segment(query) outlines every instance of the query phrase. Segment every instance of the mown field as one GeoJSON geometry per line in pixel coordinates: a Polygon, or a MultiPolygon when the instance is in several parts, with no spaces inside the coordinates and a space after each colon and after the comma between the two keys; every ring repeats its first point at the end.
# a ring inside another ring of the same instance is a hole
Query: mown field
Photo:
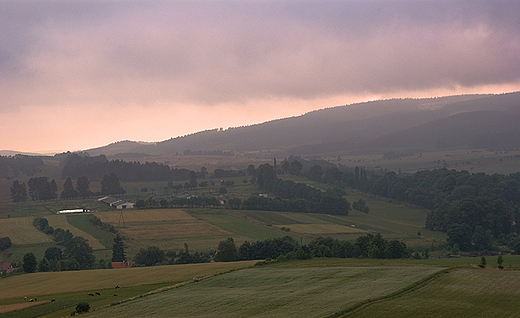
{"type": "Polygon", "coordinates": [[[397,298],[371,304],[353,312],[348,317],[358,318],[373,317],[482,317],[518,317],[520,313],[520,276],[518,271],[502,271],[495,269],[475,269],[461,268],[441,276],[434,281],[414,291],[397,298]]]}
{"type": "Polygon", "coordinates": [[[94,312],[86,317],[185,317],[189,316],[208,317],[326,317],[342,311],[367,299],[381,297],[398,291],[443,269],[436,266],[375,266],[359,267],[341,266],[321,267],[270,267],[246,269],[214,277],[179,288],[94,312]]]}
{"type": "Polygon", "coordinates": [[[2,288],[0,288],[0,305],[18,304],[27,302],[24,297],[28,299],[36,297],[40,300],[46,300],[55,299],[55,302],[29,309],[34,315],[24,311],[1,315],[5,317],[21,317],[28,318],[52,311],[56,312],[45,317],[58,317],[67,316],[73,311],[75,304],[81,301],[88,301],[93,309],[133,297],[158,289],[181,283],[192,283],[194,278],[200,279],[237,269],[252,266],[254,262],[213,263],[136,268],[109,270],[97,270],[66,272],[58,272],[38,273],[15,276],[1,279],[2,288]],[[93,297],[86,294],[98,292],[102,294],[93,297]],[[117,290],[114,286],[120,286],[117,290]]]}
{"type": "Polygon", "coordinates": [[[157,246],[163,249],[172,249],[180,252],[184,247],[186,242],[192,251],[207,251],[211,249],[215,249],[219,241],[223,240],[230,236],[233,236],[233,233],[209,223],[191,216],[181,209],[156,209],[154,210],[128,210],[123,212],[124,224],[122,219],[120,211],[102,212],[96,214],[102,221],[114,225],[119,232],[125,237],[125,244],[127,245],[129,254],[134,255],[141,248],[149,246],[157,246]]]}

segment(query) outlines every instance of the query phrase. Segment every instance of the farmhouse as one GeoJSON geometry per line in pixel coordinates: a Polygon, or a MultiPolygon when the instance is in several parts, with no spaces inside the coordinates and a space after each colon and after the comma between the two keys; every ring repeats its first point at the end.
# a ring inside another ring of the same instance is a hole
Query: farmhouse
{"type": "Polygon", "coordinates": [[[6,262],[0,261],[0,274],[8,274],[17,269],[10,262],[6,262]]]}
{"type": "Polygon", "coordinates": [[[112,197],[105,197],[97,200],[116,208],[117,209],[130,209],[134,208],[134,203],[129,202],[127,201],[112,197]]]}
{"type": "Polygon", "coordinates": [[[112,262],[112,268],[114,269],[125,268],[129,268],[136,262],[125,261],[123,262],[112,262]]]}

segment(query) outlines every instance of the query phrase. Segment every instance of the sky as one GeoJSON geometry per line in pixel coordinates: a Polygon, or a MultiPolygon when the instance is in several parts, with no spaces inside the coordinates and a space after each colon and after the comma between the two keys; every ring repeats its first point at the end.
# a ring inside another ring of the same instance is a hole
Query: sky
{"type": "Polygon", "coordinates": [[[258,0],[156,1],[98,0],[94,1],[0,0],[0,150],[39,152],[72,151],[96,147],[123,140],[159,141],[208,129],[244,126],[278,118],[300,115],[312,110],[364,101],[400,97],[428,97],[475,93],[502,93],[520,90],[520,1],[462,1],[408,0],[352,1],[258,0]]]}

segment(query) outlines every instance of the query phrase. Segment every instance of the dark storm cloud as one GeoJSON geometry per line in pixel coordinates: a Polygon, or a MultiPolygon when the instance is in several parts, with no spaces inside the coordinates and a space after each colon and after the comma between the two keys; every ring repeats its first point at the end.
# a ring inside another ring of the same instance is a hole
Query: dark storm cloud
{"type": "Polygon", "coordinates": [[[4,110],[30,105],[70,105],[107,104],[113,107],[129,104],[148,105],[156,102],[206,104],[235,103],[274,98],[308,99],[347,94],[374,94],[442,88],[514,83],[520,81],[520,3],[515,1],[138,1],[8,1],[0,3],[0,67],[0,101],[4,110]]]}

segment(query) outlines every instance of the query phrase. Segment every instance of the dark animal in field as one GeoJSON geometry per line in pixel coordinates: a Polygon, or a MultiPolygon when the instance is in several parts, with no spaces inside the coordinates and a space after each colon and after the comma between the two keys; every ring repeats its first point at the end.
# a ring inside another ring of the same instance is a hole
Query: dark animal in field
{"type": "Polygon", "coordinates": [[[35,300],[31,299],[30,298],[29,302],[33,302],[35,300]]]}
{"type": "Polygon", "coordinates": [[[55,302],[56,300],[55,299],[51,299],[51,302],[55,302]]]}
{"type": "Polygon", "coordinates": [[[88,293],[88,296],[94,296],[94,294],[92,293],[88,293]]]}
{"type": "Polygon", "coordinates": [[[119,285],[116,285],[115,287],[116,289],[120,288],[119,285]]]}
{"type": "Polygon", "coordinates": [[[96,292],[95,295],[102,295],[98,292],[96,292]]]}
{"type": "Polygon", "coordinates": [[[118,294],[114,294],[114,296],[118,296],[118,294]]]}

